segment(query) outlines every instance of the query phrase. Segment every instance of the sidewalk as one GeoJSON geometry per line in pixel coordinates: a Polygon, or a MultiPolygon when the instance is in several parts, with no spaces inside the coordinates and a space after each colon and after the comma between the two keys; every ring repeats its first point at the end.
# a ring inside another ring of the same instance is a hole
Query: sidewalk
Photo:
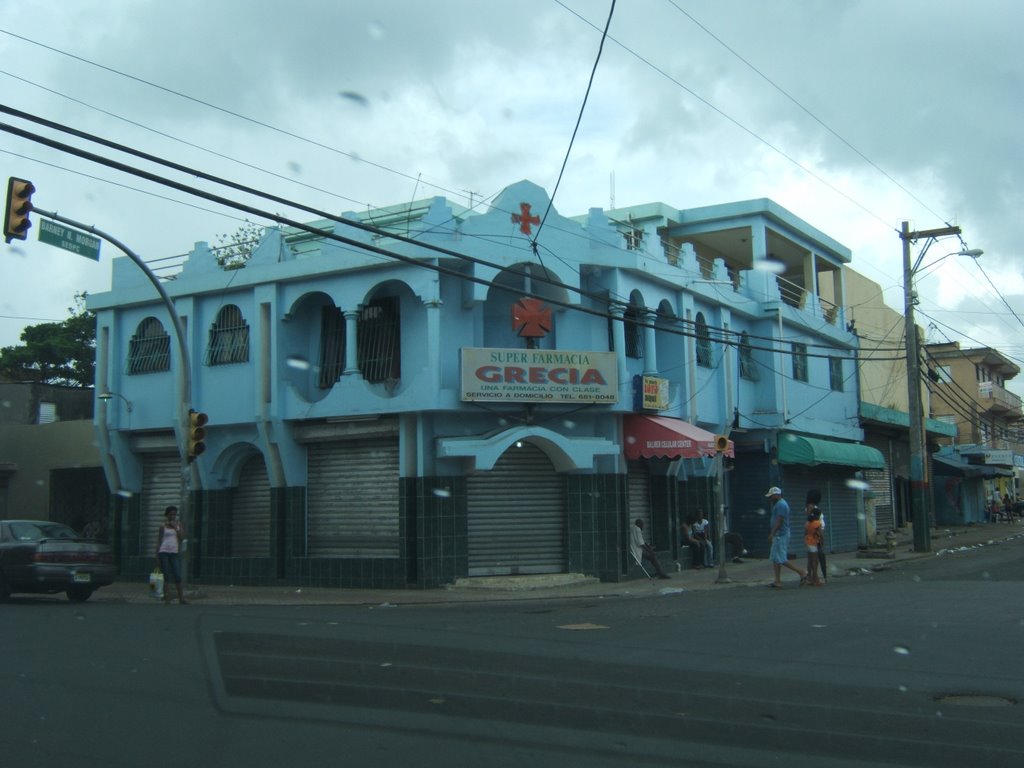
{"type": "MultiPolygon", "coordinates": [[[[365,605],[370,607],[389,608],[403,605],[612,597],[624,598],[682,594],[686,592],[767,585],[771,582],[771,567],[766,558],[745,558],[743,563],[726,563],[726,582],[719,582],[719,567],[670,573],[669,580],[638,579],[610,584],[578,574],[561,574],[463,579],[451,586],[434,589],[391,589],[387,590],[274,586],[258,587],[192,584],[186,588],[186,599],[200,605],[365,605]]],[[[828,554],[829,579],[846,578],[885,568],[895,562],[943,556],[953,552],[991,544],[1024,535],[1024,521],[1016,518],[1013,523],[991,523],[966,526],[939,526],[932,530],[932,552],[914,553],[911,529],[898,532],[895,548],[891,554],[883,550],[828,554]]],[[[118,582],[97,591],[91,601],[160,605],[160,601],[150,595],[147,584],[139,582],[118,582]]],[[[782,578],[788,587],[797,588],[795,575],[785,573],[782,578]]]]}

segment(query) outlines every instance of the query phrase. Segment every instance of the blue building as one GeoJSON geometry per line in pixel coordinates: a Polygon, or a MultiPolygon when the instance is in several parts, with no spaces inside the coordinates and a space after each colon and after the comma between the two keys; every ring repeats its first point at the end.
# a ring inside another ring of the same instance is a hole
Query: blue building
{"type": "Polygon", "coordinates": [[[809,487],[821,488],[829,513],[829,544],[836,551],[856,548],[861,500],[855,473],[884,463],[878,451],[858,444],[857,338],[845,325],[842,300],[848,250],[767,199],[683,211],[659,204],[566,218],[554,211],[544,190],[525,180],[507,188],[480,214],[439,198],[313,223],[315,230],[269,229],[243,268],[223,269],[206,243],[197,244],[178,275],[163,284],[182,320],[192,374],[190,403],[209,416],[207,450],[183,474],[180,366],[173,326],[152,285],[129,259],[114,260],[111,292],[90,297],[88,306],[97,312],[97,393],[115,393],[97,402],[95,426],[111,491],[122,573],[141,577],[151,569],[156,530],[164,507],[189,493],[192,576],[210,582],[430,588],[473,575],[579,572],[614,580],[631,577],[627,526],[642,517],[647,537],[666,560],[681,559],[680,525],[696,509],[728,508],[729,524],[758,553],[769,529],[764,491],[778,483],[798,510],[809,487]]]}

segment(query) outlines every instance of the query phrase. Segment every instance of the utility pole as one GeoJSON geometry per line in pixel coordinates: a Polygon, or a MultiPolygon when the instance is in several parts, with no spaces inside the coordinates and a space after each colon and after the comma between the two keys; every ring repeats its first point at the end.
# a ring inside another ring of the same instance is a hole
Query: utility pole
{"type": "Polygon", "coordinates": [[[930,552],[931,546],[928,487],[925,479],[924,464],[927,453],[925,443],[924,416],[921,398],[921,364],[914,310],[918,298],[913,286],[913,278],[928,248],[937,237],[961,234],[961,229],[955,226],[923,231],[911,231],[908,222],[903,221],[900,234],[903,250],[903,275],[908,393],[910,475],[911,487],[910,509],[913,528],[914,551],[919,552],[930,552]],[[911,243],[925,237],[926,243],[915,263],[911,265],[911,243]]]}

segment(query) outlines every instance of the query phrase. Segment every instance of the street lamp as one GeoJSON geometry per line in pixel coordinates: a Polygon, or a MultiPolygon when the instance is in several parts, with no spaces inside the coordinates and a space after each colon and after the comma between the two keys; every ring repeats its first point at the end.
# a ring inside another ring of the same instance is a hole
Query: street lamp
{"type": "MultiPolygon", "coordinates": [[[[928,488],[925,480],[924,463],[926,453],[924,439],[924,416],[921,399],[921,365],[914,311],[918,298],[913,286],[913,280],[927,251],[940,237],[960,235],[961,229],[956,226],[920,231],[911,231],[908,222],[904,221],[900,233],[903,249],[903,275],[908,394],[910,479],[911,483],[910,510],[913,529],[914,551],[928,553],[931,549],[928,488]],[[911,264],[910,244],[922,238],[926,241],[915,262],[911,264]]],[[[977,258],[983,253],[980,249],[965,249],[955,253],[977,258]]]]}
{"type": "Polygon", "coordinates": [[[132,411],[132,402],[119,393],[107,390],[97,394],[97,399],[104,402],[107,402],[113,398],[117,397],[124,401],[126,410],[129,415],[132,411]]]}

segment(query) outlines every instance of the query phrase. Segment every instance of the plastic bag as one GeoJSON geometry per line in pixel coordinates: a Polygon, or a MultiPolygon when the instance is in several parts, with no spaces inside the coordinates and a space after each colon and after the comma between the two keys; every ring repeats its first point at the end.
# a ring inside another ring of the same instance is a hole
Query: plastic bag
{"type": "Polygon", "coordinates": [[[149,576],[149,588],[152,596],[159,599],[164,597],[164,576],[160,570],[156,567],[149,576]]]}

